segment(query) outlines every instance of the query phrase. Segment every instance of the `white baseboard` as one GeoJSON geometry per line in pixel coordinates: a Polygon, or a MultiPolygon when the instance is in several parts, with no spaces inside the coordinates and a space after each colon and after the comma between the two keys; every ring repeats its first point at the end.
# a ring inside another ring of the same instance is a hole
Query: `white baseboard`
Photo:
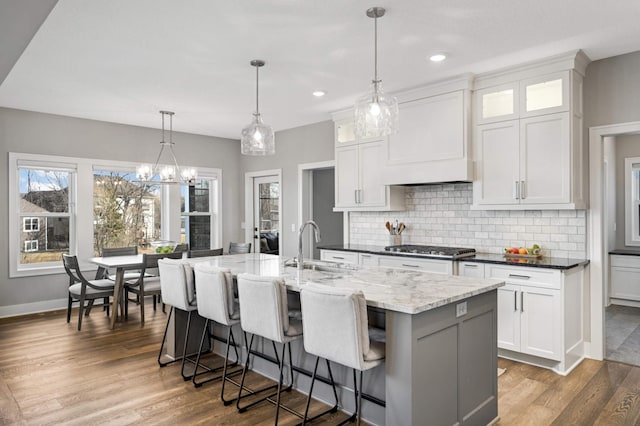
{"type": "Polygon", "coordinates": [[[4,318],[50,311],[62,309],[66,309],[67,307],[68,299],[64,298],[65,299],[59,299],[44,301],[28,303],[16,305],[0,306],[0,318],[4,318]]]}

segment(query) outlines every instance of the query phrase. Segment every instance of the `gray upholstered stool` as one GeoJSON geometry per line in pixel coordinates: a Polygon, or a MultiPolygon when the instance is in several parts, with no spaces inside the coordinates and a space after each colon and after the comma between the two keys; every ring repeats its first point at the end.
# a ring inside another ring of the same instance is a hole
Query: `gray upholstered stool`
{"type": "Polygon", "coordinates": [[[164,303],[171,305],[171,309],[168,317],[162,342],[158,356],[158,363],[162,367],[174,362],[181,360],[181,372],[182,376],[185,381],[191,379],[193,375],[186,375],[184,369],[185,361],[195,364],[194,375],[197,371],[197,366],[196,361],[187,355],[190,326],[191,325],[192,315],[197,309],[193,272],[192,268],[187,262],[180,259],[172,259],[166,258],[158,260],[158,265],[162,298],[164,303]],[[168,329],[172,315],[178,309],[188,313],[187,323],[185,328],[183,352],[181,357],[168,362],[162,362],[162,357],[168,329]]]}
{"type": "MultiPolygon", "coordinates": [[[[228,328],[226,343],[225,361],[224,366],[210,371],[218,371],[222,368],[223,374],[198,382],[195,374],[192,381],[196,387],[214,380],[222,380],[221,399],[226,406],[236,400],[225,400],[224,395],[225,384],[228,380],[238,386],[240,385],[228,377],[228,368],[237,366],[240,359],[232,329],[232,327],[240,322],[240,312],[238,302],[234,297],[233,278],[229,269],[215,267],[207,263],[200,263],[195,265],[195,284],[198,301],[197,308],[199,315],[206,319],[200,344],[199,354],[195,365],[200,365],[200,356],[206,337],[212,337],[209,331],[209,323],[213,321],[228,328]],[[235,361],[229,364],[229,352],[230,346],[234,346],[235,356],[235,361]]],[[[231,375],[237,374],[241,370],[235,370],[231,375]]]]}
{"type": "Polygon", "coordinates": [[[300,417],[301,415],[280,403],[280,396],[282,391],[291,390],[293,382],[293,369],[290,342],[300,339],[302,335],[302,326],[301,322],[289,318],[287,298],[287,291],[283,280],[276,277],[264,277],[244,273],[237,276],[240,310],[241,327],[245,333],[245,343],[247,340],[246,333],[251,333],[251,338],[246,347],[247,355],[238,396],[237,407],[240,412],[265,400],[272,402],[271,398],[276,395],[276,402],[275,422],[277,425],[280,408],[300,417]],[[249,391],[246,395],[242,395],[242,391],[246,389],[244,383],[249,364],[254,339],[256,335],[271,340],[279,368],[279,380],[277,386],[268,386],[262,389],[254,391],[249,391]],[[277,392],[244,406],[239,403],[245,397],[266,391],[277,387],[277,392]],[[288,348],[291,383],[283,390],[283,373],[285,361],[285,352],[288,348]],[[283,345],[280,357],[274,343],[279,343],[283,345]]]}
{"type": "Polygon", "coordinates": [[[354,391],[356,411],[349,420],[356,419],[360,425],[361,411],[362,381],[363,371],[379,365],[384,361],[385,353],[385,344],[369,340],[368,321],[366,301],[362,292],[345,289],[339,289],[319,284],[306,284],[301,291],[301,296],[302,317],[304,329],[304,347],[306,352],[317,356],[304,417],[306,421],[316,375],[318,364],[320,358],[353,368],[354,374],[354,391]],[[355,370],[360,371],[359,382],[359,387],[356,379],[355,370]]]}

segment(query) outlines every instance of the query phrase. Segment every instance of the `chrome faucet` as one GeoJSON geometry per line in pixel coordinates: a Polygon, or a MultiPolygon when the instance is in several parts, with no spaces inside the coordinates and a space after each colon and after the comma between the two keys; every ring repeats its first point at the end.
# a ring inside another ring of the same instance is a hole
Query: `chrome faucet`
{"type": "Polygon", "coordinates": [[[297,264],[298,270],[301,271],[304,269],[303,260],[303,243],[302,239],[303,233],[307,225],[311,225],[314,228],[315,242],[320,242],[320,231],[318,226],[313,220],[309,220],[303,224],[300,228],[299,233],[299,242],[297,264]]]}

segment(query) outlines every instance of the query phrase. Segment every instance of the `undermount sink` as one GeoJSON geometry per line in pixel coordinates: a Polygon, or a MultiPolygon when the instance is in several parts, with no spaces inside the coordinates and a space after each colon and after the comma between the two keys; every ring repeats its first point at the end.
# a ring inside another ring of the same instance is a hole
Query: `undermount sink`
{"type": "MultiPolygon", "coordinates": [[[[309,261],[303,261],[303,269],[310,270],[325,272],[336,272],[336,273],[356,270],[357,266],[349,264],[334,262],[321,261],[315,260],[311,260],[309,261]]],[[[297,268],[298,264],[295,258],[284,263],[284,267],[292,267],[297,268]]]]}

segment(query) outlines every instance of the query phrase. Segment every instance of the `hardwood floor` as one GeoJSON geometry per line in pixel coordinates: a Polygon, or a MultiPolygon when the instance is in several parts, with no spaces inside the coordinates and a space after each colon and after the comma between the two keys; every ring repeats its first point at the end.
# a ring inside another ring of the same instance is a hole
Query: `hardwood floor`
{"type": "MultiPolygon", "coordinates": [[[[233,406],[224,407],[219,399],[220,382],[209,383],[197,389],[181,378],[178,364],[159,369],[156,359],[166,317],[160,310],[154,312],[150,304],[146,310],[145,327],[140,327],[136,309],[132,307],[129,322],[117,324],[116,330],[108,330],[108,318],[98,308],[85,320],[81,332],[76,331],[76,318],[66,325],[64,312],[47,313],[0,320],[0,424],[46,425],[51,424],[195,424],[238,425],[273,424],[274,406],[264,403],[240,415],[233,406]]],[[[546,370],[501,359],[498,364],[507,371],[499,377],[499,425],[640,425],[640,368],[614,362],[585,361],[568,376],[563,377],[546,370]]],[[[304,406],[305,396],[297,392],[290,392],[286,401],[299,409],[304,406]]],[[[281,424],[292,425],[299,421],[293,416],[281,411],[281,424]]],[[[340,413],[317,424],[334,424],[346,417],[340,413]]],[[[228,386],[230,393],[236,392],[233,386],[228,386]]]]}

